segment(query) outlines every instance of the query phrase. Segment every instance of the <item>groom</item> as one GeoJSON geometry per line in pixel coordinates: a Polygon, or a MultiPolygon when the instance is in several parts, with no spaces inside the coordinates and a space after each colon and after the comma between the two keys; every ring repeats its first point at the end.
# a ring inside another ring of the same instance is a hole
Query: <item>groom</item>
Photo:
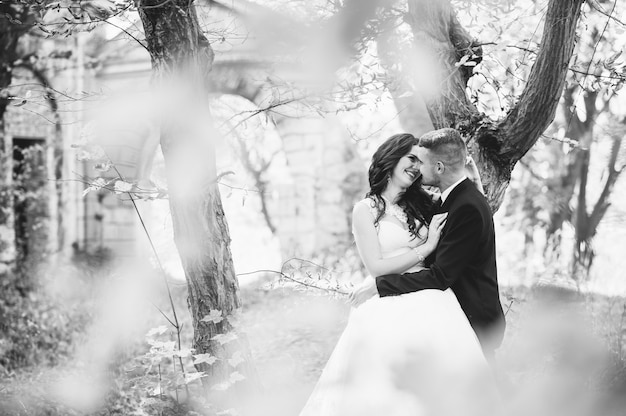
{"type": "Polygon", "coordinates": [[[362,286],[351,295],[352,303],[356,305],[377,293],[382,297],[407,293],[426,289],[453,290],[480,342],[486,358],[491,362],[496,348],[501,344],[505,325],[503,310],[499,299],[495,251],[495,235],[491,210],[485,197],[465,175],[465,166],[467,155],[466,146],[458,132],[450,127],[427,133],[420,138],[417,150],[423,184],[438,187],[441,192],[441,207],[436,209],[436,213],[449,212],[436,252],[428,258],[429,268],[418,272],[380,276],[376,278],[376,285],[362,286]]]}

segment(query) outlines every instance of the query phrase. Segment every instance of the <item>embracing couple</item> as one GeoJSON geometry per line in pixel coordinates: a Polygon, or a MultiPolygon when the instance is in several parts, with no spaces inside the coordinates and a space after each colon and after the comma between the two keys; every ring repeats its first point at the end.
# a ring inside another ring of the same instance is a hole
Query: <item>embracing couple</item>
{"type": "Polygon", "coordinates": [[[476,167],[467,154],[466,146],[457,130],[446,128],[427,133],[418,139],[410,134],[393,135],[379,147],[373,156],[369,172],[370,189],[365,198],[356,204],[353,211],[353,233],[360,256],[370,275],[350,296],[353,308],[347,324],[301,416],[347,416],[484,415],[492,412],[497,401],[496,384],[492,369],[495,351],[502,341],[505,323],[498,290],[492,213],[484,195],[476,167]],[[439,187],[440,194],[432,194],[421,186],[439,187]]]}

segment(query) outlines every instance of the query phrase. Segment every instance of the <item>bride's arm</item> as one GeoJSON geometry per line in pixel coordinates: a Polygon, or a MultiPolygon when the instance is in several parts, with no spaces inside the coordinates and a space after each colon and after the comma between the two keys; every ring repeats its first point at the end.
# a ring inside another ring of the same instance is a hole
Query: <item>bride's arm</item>
{"type": "Polygon", "coordinates": [[[388,258],[383,258],[382,256],[377,234],[374,223],[374,219],[371,214],[368,207],[364,204],[358,204],[354,207],[353,214],[353,229],[355,240],[359,254],[368,272],[373,276],[377,276],[396,273],[402,273],[418,263],[423,262],[425,258],[433,252],[439,239],[430,238],[423,244],[414,248],[403,254],[388,258]]]}

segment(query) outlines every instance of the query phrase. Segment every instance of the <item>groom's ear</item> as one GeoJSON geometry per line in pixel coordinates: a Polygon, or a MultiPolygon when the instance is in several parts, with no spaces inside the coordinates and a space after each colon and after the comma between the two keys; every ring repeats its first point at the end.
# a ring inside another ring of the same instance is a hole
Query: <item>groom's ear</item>
{"type": "Polygon", "coordinates": [[[435,165],[435,166],[437,173],[442,174],[445,170],[445,166],[443,162],[439,161],[437,161],[435,165]]]}

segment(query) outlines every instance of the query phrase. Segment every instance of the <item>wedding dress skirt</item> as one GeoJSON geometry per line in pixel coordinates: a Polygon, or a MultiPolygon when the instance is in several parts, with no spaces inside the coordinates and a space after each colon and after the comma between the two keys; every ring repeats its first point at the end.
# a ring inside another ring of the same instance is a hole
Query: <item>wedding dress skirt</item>
{"type": "MultiPolygon", "coordinates": [[[[453,292],[449,289],[444,291],[436,290],[424,290],[397,296],[372,298],[357,308],[352,309],[346,327],[339,340],[300,416],[361,416],[478,415],[483,416],[488,413],[495,400],[495,389],[491,371],[484,357],[478,340],[453,292]]],[[[380,221],[378,235],[384,257],[391,257],[407,250],[408,232],[394,223],[380,221]]],[[[420,270],[414,268],[406,272],[420,270]]]]}

